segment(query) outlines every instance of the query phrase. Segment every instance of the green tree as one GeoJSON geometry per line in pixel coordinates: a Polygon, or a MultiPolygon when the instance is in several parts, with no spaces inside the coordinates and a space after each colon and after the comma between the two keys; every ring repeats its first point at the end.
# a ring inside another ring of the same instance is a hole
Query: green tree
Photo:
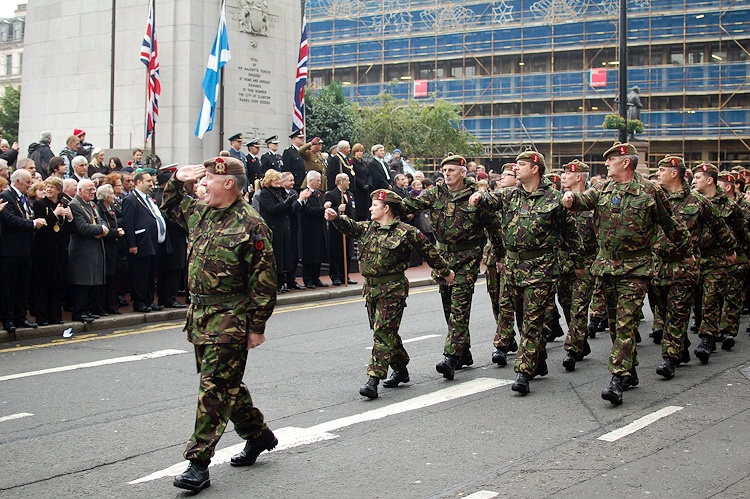
{"type": "Polygon", "coordinates": [[[315,136],[319,136],[325,146],[329,146],[343,139],[348,140],[353,136],[356,114],[356,105],[352,104],[345,96],[342,88],[338,83],[334,82],[311,95],[305,101],[306,113],[305,127],[307,139],[310,139],[315,136]]]}
{"type": "Polygon", "coordinates": [[[4,138],[11,144],[18,140],[18,129],[20,105],[20,88],[17,89],[9,86],[5,88],[5,93],[0,99],[0,129],[4,138]]]}
{"type": "Polygon", "coordinates": [[[398,147],[412,163],[420,166],[437,163],[449,153],[460,154],[470,157],[481,153],[481,146],[472,135],[461,128],[461,118],[460,107],[442,99],[433,97],[433,101],[425,103],[414,100],[401,100],[395,98],[387,91],[380,94],[371,106],[364,107],[359,110],[354,140],[370,146],[379,142],[389,150],[398,147]]]}

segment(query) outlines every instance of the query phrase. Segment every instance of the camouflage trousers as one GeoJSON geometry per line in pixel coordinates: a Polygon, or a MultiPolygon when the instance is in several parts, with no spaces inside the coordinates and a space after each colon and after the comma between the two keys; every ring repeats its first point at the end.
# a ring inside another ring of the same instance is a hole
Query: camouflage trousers
{"type": "MultiPolygon", "coordinates": [[[[687,336],[691,308],[696,282],[689,280],[675,282],[669,285],[653,287],[655,313],[664,318],[661,327],[663,331],[662,348],[662,355],[663,359],[670,358],[680,361],[684,350],[689,346],[689,340],[687,336]]],[[[656,321],[654,326],[656,330],[656,321]]]]}
{"type": "Polygon", "coordinates": [[[515,372],[519,373],[523,372],[533,376],[536,372],[538,363],[547,359],[546,342],[543,332],[545,321],[550,317],[555,306],[555,285],[551,283],[541,283],[537,285],[520,287],[509,285],[505,288],[509,291],[510,298],[514,305],[517,316],[522,317],[522,324],[520,330],[521,340],[514,366],[515,372]]]}
{"type": "Polygon", "coordinates": [[[374,341],[371,358],[367,370],[368,375],[382,379],[386,378],[389,366],[395,371],[399,371],[405,368],[409,362],[410,358],[404,347],[400,336],[398,332],[406,302],[409,287],[408,280],[392,281],[375,286],[364,285],[363,291],[366,301],[366,306],[374,341]]]}
{"type": "Polygon", "coordinates": [[[590,317],[602,320],[607,318],[607,313],[606,302],[604,298],[603,287],[602,282],[600,277],[595,278],[594,290],[592,294],[592,298],[590,308],[590,317]]]}
{"type": "Polygon", "coordinates": [[[653,323],[652,330],[664,330],[665,324],[665,317],[664,315],[665,309],[658,306],[661,299],[661,296],[666,290],[660,290],[658,285],[650,282],[647,289],[647,294],[650,308],[654,318],[653,323]]]}
{"type": "Polygon", "coordinates": [[[728,277],[728,269],[725,267],[711,267],[705,268],[701,267],[701,273],[700,280],[696,288],[693,303],[695,320],[699,325],[699,337],[708,337],[719,338],[722,306],[722,296],[725,291],[726,284],[728,277]]]}
{"type": "Polygon", "coordinates": [[[476,278],[476,274],[457,275],[453,285],[449,286],[442,282],[439,287],[445,319],[448,327],[448,331],[444,347],[444,355],[462,357],[471,345],[469,327],[470,311],[476,278]]]}
{"type": "Polygon", "coordinates": [[[488,264],[485,274],[487,289],[489,295],[493,313],[496,322],[498,321],[499,315],[500,287],[500,278],[495,264],[488,264]]]}
{"type": "MultiPolygon", "coordinates": [[[[577,279],[575,272],[571,274],[564,274],[559,277],[557,285],[557,299],[563,312],[567,326],[570,324],[571,318],[572,300],[574,284],[577,279]]],[[[555,320],[559,321],[561,317],[558,309],[554,306],[553,311],[553,321],[555,320]]]]}
{"type": "MultiPolygon", "coordinates": [[[[497,326],[495,335],[493,339],[493,346],[507,352],[515,338],[514,323],[515,308],[506,284],[505,270],[499,274],[499,294],[497,326]]],[[[516,319],[519,332],[521,328],[521,316],[519,315],[516,319]]]]}
{"type": "Polygon", "coordinates": [[[185,459],[199,461],[205,463],[209,462],[214,453],[215,448],[226,428],[228,420],[232,421],[239,436],[244,439],[256,438],[266,427],[263,414],[253,404],[251,396],[246,386],[242,381],[247,359],[246,344],[215,344],[195,345],[196,360],[199,368],[200,382],[197,411],[194,432],[187,444],[184,454],[185,459]]]}
{"type": "Polygon", "coordinates": [[[744,304],[744,285],[746,273],[746,269],[734,268],[730,268],[728,272],[728,277],[726,281],[726,290],[722,295],[722,302],[721,317],[719,325],[719,329],[721,333],[725,333],[735,337],[738,333],[740,317],[744,304]]]}
{"type": "Polygon", "coordinates": [[[590,262],[586,261],[587,265],[584,268],[584,275],[573,282],[571,295],[572,299],[571,302],[570,320],[567,335],[565,341],[564,350],[576,353],[583,353],[583,347],[588,335],[588,311],[595,285],[596,279],[590,272],[590,262]]]}
{"type": "Polygon", "coordinates": [[[601,278],[607,309],[607,314],[611,338],[613,343],[608,363],[608,368],[611,373],[619,376],[632,375],[631,370],[638,365],[636,343],[636,335],[638,331],[641,313],[647,289],[648,278],[625,276],[605,275],[601,278]]]}

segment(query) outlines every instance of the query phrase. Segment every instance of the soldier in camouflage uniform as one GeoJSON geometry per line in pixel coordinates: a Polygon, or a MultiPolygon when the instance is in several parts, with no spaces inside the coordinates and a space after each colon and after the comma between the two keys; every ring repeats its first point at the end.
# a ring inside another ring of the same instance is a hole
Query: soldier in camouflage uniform
{"type": "MultiPolygon", "coordinates": [[[[326,175],[326,163],[321,154],[322,144],[320,137],[314,137],[311,141],[301,146],[298,151],[304,162],[306,173],[312,170],[321,173],[321,186],[318,190],[324,193],[328,191],[327,187],[328,187],[326,175]]],[[[307,188],[307,178],[301,183],[301,189],[307,188]]]]}
{"type": "MultiPolygon", "coordinates": [[[[664,318],[663,329],[662,355],[664,362],[656,368],[656,373],[670,380],[675,374],[678,363],[689,361],[689,342],[687,331],[694,291],[699,282],[701,273],[699,258],[698,264],[691,263],[682,256],[674,254],[674,248],[662,237],[654,247],[654,265],[655,305],[660,316],[664,318]]],[[[696,256],[700,256],[703,252],[710,253],[717,242],[720,246],[729,247],[733,245],[732,235],[717,210],[708,199],[696,191],[690,189],[685,180],[685,167],[683,157],[668,155],[658,162],[658,182],[663,189],[670,203],[673,216],[685,225],[690,234],[693,250],[696,256]]]]}
{"type": "Polygon", "coordinates": [[[392,369],[392,375],[383,383],[387,389],[410,381],[407,365],[410,360],[398,332],[409,288],[404,272],[408,267],[412,249],[420,254],[444,281],[448,285],[452,284],[455,276],[437,250],[418,229],[400,221],[401,204],[402,198],[390,190],[379,189],[371,193],[372,204],[369,210],[372,221],[356,222],[330,208],[325,211],[325,219],[332,222],[339,231],[357,239],[359,243],[358,259],[361,272],[365,280],[363,289],[370,325],[373,331],[374,341],[371,358],[367,370],[369,379],[360,390],[360,394],[371,399],[377,398],[379,380],[387,377],[389,365],[392,369]]]}
{"type": "MultiPolygon", "coordinates": [[[[562,363],[566,370],[570,372],[574,371],[576,362],[581,360],[591,352],[590,346],[588,342],[589,331],[587,326],[588,318],[588,311],[594,289],[595,278],[590,271],[598,251],[598,246],[593,220],[593,210],[575,212],[574,216],[578,234],[583,244],[583,275],[572,283],[570,321],[564,347],[566,354],[562,363]]],[[[564,189],[575,192],[584,193],[590,169],[588,165],[576,159],[564,166],[565,171],[562,181],[564,189]]]]}
{"type": "Polygon", "coordinates": [[[577,273],[583,274],[582,245],[577,233],[572,214],[560,205],[561,193],[550,186],[544,175],[545,164],[543,155],[535,151],[525,151],[516,157],[516,176],[523,186],[506,188],[497,194],[477,193],[470,198],[470,206],[485,205],[501,214],[501,231],[491,235],[496,245],[503,245],[505,253],[506,281],[505,289],[510,295],[517,316],[522,316],[521,342],[514,368],[518,375],[511,389],[525,396],[530,390],[529,382],[534,376],[547,374],[545,339],[542,331],[555,306],[555,286],[560,270],[557,252],[562,247],[575,262],[577,273]]]}
{"type": "Polygon", "coordinates": [[[242,191],[246,184],[245,170],[241,162],[233,158],[218,157],[207,161],[202,165],[184,167],[178,170],[166,186],[161,208],[166,217],[183,227],[190,234],[188,245],[188,287],[191,299],[186,326],[189,341],[194,345],[200,381],[195,430],[186,447],[184,457],[191,462],[188,469],[174,480],[175,486],[197,492],[210,485],[208,466],[229,419],[233,422],[238,435],[247,440],[244,450],[231,458],[231,464],[237,466],[252,465],[261,451],[274,449],[278,441],[266,424],[262,413],[254,406],[248,389],[242,381],[249,349],[264,343],[265,324],[271,315],[276,301],[276,272],[270,232],[258,213],[242,198],[242,191]],[[207,198],[203,203],[187,196],[184,187],[184,181],[197,181],[205,175],[207,179],[207,198]]]}
{"type": "Polygon", "coordinates": [[[737,258],[733,265],[729,265],[726,286],[726,291],[722,296],[722,308],[719,328],[722,341],[722,349],[729,350],[733,347],[738,333],[740,316],[744,305],[744,288],[746,275],[748,267],[748,237],[747,230],[750,211],[748,211],[748,203],[743,196],[736,196],[735,179],[730,172],[721,172],[718,176],[718,185],[736,205],[733,221],[737,226],[734,233],[739,243],[736,249],[737,258]]]}
{"type": "MultiPolygon", "coordinates": [[[[701,269],[701,282],[696,293],[695,307],[701,311],[696,314],[696,321],[699,325],[699,334],[701,342],[694,352],[703,364],[707,363],[715,347],[716,341],[721,341],[720,328],[722,299],[726,292],[726,287],[729,276],[729,266],[734,265],[739,255],[743,255],[747,242],[747,230],[744,217],[739,208],[718,185],[718,169],[714,164],[704,163],[693,169],[694,178],[693,183],[695,189],[710,200],[735,236],[736,243],[730,247],[715,245],[712,249],[702,252],[701,269]]],[[[730,336],[726,343],[722,342],[722,349],[729,350],[734,344],[734,338],[730,336]]]]}
{"type": "Polygon", "coordinates": [[[675,246],[674,254],[692,258],[692,246],[687,229],[672,217],[668,203],[662,190],[636,172],[638,160],[637,150],[633,145],[616,142],[604,155],[610,181],[601,190],[589,189],[583,193],[566,192],[562,200],[563,205],[577,211],[594,209],[594,225],[597,232],[599,251],[591,270],[593,274],[602,279],[607,307],[611,336],[613,343],[608,364],[612,377],[609,386],[602,391],[601,397],[615,405],[622,404],[622,390],[636,385],[638,380],[635,368],[637,364],[636,337],[648,281],[652,273],[651,249],[657,235],[656,226],[661,226],[665,235],[675,246]]]}
{"type": "MultiPolygon", "coordinates": [[[[518,349],[513,323],[515,314],[514,307],[506,288],[507,276],[504,263],[504,247],[500,255],[492,242],[491,237],[487,244],[491,251],[496,257],[496,266],[498,274],[498,302],[497,327],[493,342],[494,350],[492,354],[492,362],[501,367],[507,365],[507,354],[518,349]]],[[[503,168],[499,185],[501,189],[517,186],[517,182],[515,170],[517,166],[515,163],[505,163],[503,168]]],[[[494,217],[495,222],[489,230],[488,234],[494,233],[502,235],[500,223],[501,219],[498,212],[494,217]]],[[[516,320],[519,330],[521,329],[520,315],[516,320]]]]}
{"type": "Polygon", "coordinates": [[[438,250],[456,273],[455,283],[451,286],[442,281],[439,286],[444,313],[448,327],[448,332],[444,348],[444,358],[436,366],[436,370],[449,380],[453,380],[456,368],[473,364],[470,347],[469,321],[472,297],[482,255],[483,227],[491,226],[493,214],[489,209],[469,206],[469,197],[478,190],[472,180],[466,179],[466,159],[460,156],[450,155],[441,162],[441,170],[444,177],[444,183],[426,191],[420,197],[403,199],[405,214],[414,214],[422,210],[429,210],[429,217],[438,250]]]}

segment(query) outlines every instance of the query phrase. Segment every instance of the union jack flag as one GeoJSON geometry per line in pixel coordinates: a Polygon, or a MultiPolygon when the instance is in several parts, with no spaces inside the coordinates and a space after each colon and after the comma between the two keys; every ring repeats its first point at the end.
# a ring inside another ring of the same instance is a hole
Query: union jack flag
{"type": "Polygon", "coordinates": [[[149,11],[146,30],[142,44],[140,56],[140,60],[146,65],[148,73],[146,116],[146,125],[145,136],[146,140],[154,130],[159,114],[158,107],[158,101],[161,89],[159,69],[158,51],[153,11],[154,6],[152,1],[149,6],[149,11]]]}
{"type": "Polygon", "coordinates": [[[300,45],[299,56],[297,67],[294,99],[293,106],[293,113],[292,132],[299,130],[304,132],[305,118],[305,108],[304,93],[307,80],[308,44],[306,24],[306,20],[303,16],[302,32],[300,45]]]}

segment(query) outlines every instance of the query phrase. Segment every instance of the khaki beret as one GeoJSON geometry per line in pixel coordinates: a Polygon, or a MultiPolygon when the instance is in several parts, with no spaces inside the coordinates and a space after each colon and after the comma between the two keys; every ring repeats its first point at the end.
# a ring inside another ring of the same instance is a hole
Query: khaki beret
{"type": "Polygon", "coordinates": [[[613,144],[602,156],[606,159],[613,155],[621,156],[632,155],[637,155],[637,149],[632,145],[628,143],[621,143],[618,141],[613,144]]]}
{"type": "Polygon", "coordinates": [[[718,176],[719,171],[717,167],[715,165],[708,163],[704,163],[699,165],[692,169],[693,174],[699,173],[702,172],[712,172],[717,174],[718,176]]]}
{"type": "Polygon", "coordinates": [[[732,167],[731,171],[737,173],[743,174],[747,174],[749,172],[748,171],[745,167],[738,165],[733,167],[732,167]]]}
{"type": "Polygon", "coordinates": [[[371,199],[386,202],[399,203],[403,200],[399,195],[394,192],[390,190],[384,189],[379,189],[371,192],[371,199]]]}
{"type": "Polygon", "coordinates": [[[206,168],[207,173],[222,175],[245,175],[246,173],[242,162],[234,158],[228,157],[217,157],[204,161],[203,164],[206,168]]]}
{"type": "Polygon", "coordinates": [[[558,174],[554,173],[549,173],[551,174],[546,174],[544,177],[549,181],[553,183],[557,184],[561,182],[561,178],[558,174]]]}
{"type": "Polygon", "coordinates": [[[736,179],[735,175],[728,171],[723,171],[718,174],[718,175],[717,179],[723,181],[733,183],[736,179]]]}
{"type": "Polygon", "coordinates": [[[466,165],[466,160],[463,156],[451,154],[444,159],[443,159],[441,163],[441,167],[447,164],[452,164],[465,167],[466,165]]]}
{"type": "Polygon", "coordinates": [[[530,161],[535,164],[540,165],[546,168],[545,160],[543,155],[536,151],[531,150],[527,150],[519,154],[516,158],[516,162],[520,160],[530,161]]]}
{"type": "Polygon", "coordinates": [[[511,172],[515,175],[517,165],[515,164],[517,163],[504,163],[502,167],[502,172],[506,172],[507,171],[511,172]]]}
{"type": "Polygon", "coordinates": [[[659,161],[658,164],[659,167],[664,166],[666,167],[683,168],[685,167],[684,159],[679,156],[667,155],[659,161]]]}
{"type": "Polygon", "coordinates": [[[590,171],[590,167],[586,163],[582,162],[576,159],[562,166],[565,172],[582,173],[587,173],[590,171]]]}

